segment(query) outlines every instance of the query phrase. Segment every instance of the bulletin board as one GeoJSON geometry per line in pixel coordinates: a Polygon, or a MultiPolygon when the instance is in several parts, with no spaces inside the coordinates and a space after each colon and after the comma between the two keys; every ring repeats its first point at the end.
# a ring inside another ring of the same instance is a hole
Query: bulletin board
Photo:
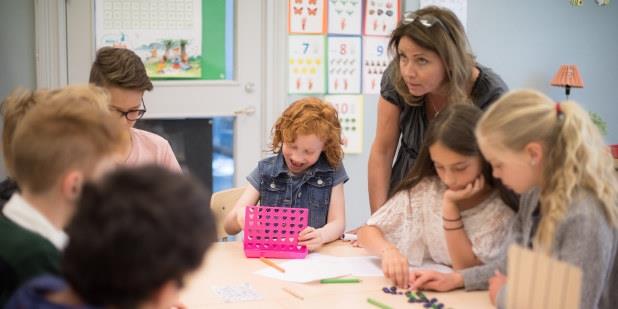
{"type": "Polygon", "coordinates": [[[95,0],[95,47],[111,46],[132,49],[143,61],[148,74],[153,79],[187,79],[212,80],[233,79],[233,24],[234,0],[178,0],[172,1],[162,0],[140,1],[112,0],[95,0]]]}
{"type": "Polygon", "coordinates": [[[371,1],[365,0],[288,0],[288,94],[340,94],[344,95],[363,94],[375,94],[379,92],[379,84],[383,73],[391,58],[388,52],[389,35],[400,20],[401,8],[400,0],[371,1]]]}
{"type": "Polygon", "coordinates": [[[324,100],[330,103],[337,109],[342,130],[342,135],[346,142],[343,148],[345,153],[359,154],[363,152],[364,113],[364,94],[379,94],[381,77],[391,60],[388,50],[389,35],[401,19],[401,0],[288,0],[288,95],[302,95],[323,96],[324,100]]]}

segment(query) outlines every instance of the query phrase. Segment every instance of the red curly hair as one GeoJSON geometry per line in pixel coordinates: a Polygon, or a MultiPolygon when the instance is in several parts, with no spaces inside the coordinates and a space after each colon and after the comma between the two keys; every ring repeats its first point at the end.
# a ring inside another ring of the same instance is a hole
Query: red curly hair
{"type": "Polygon", "coordinates": [[[275,153],[280,153],[283,143],[293,143],[298,135],[306,135],[315,134],[324,144],[323,153],[330,166],[335,167],[339,165],[343,158],[343,150],[341,144],[341,128],[336,109],[330,104],[318,98],[312,97],[308,97],[297,100],[290,105],[277,120],[272,130],[272,141],[271,150],[275,153]]]}

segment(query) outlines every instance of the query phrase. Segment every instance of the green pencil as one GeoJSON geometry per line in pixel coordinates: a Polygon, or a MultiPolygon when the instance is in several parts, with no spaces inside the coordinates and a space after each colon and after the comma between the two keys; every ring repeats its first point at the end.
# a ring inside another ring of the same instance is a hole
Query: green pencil
{"type": "Polygon", "coordinates": [[[328,284],[347,283],[360,283],[361,281],[360,279],[356,278],[329,278],[327,279],[322,279],[321,278],[320,283],[324,284],[328,284]]]}
{"type": "Polygon", "coordinates": [[[386,305],[375,300],[371,298],[369,298],[368,297],[367,302],[382,309],[393,309],[390,306],[386,305]]]}

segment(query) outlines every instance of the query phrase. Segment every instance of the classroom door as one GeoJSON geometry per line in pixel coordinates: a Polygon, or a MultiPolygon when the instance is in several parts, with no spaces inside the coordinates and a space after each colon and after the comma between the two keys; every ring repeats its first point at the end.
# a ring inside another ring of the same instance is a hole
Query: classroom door
{"type": "MultiPolygon", "coordinates": [[[[246,0],[227,0],[227,5],[233,5],[233,71],[232,78],[228,80],[166,80],[154,81],[154,90],[145,94],[144,99],[147,103],[148,111],[145,118],[162,119],[183,119],[208,118],[222,116],[235,116],[234,145],[234,162],[235,186],[243,185],[245,177],[252,171],[261,155],[267,138],[262,121],[263,101],[263,53],[265,44],[262,32],[265,14],[264,1],[246,0]]],[[[95,0],[89,1],[67,1],[66,6],[67,28],[67,74],[69,84],[87,82],[90,65],[94,59],[95,51],[95,34],[94,30],[95,0]]]]}

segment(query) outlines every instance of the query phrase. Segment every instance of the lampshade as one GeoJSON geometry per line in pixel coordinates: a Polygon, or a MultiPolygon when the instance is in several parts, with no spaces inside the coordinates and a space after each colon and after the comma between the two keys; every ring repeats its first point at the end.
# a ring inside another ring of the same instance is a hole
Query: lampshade
{"type": "Polygon", "coordinates": [[[581,78],[580,73],[576,65],[561,65],[558,71],[551,81],[551,85],[556,86],[574,88],[584,88],[583,82],[581,78]]]}

